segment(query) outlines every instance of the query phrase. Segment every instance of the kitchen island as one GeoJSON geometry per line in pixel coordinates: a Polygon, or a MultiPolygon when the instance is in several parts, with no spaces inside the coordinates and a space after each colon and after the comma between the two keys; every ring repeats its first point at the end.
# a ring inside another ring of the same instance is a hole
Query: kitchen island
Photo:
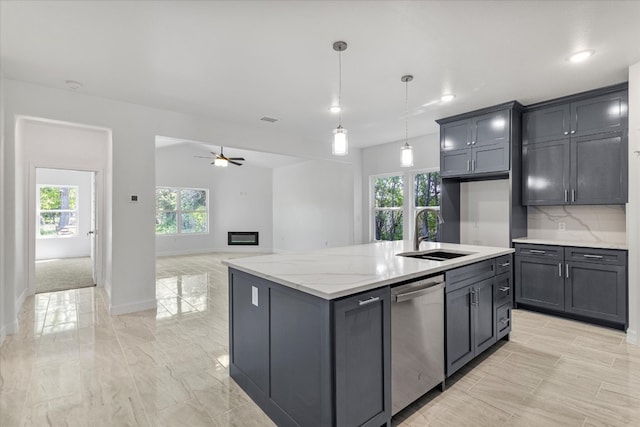
{"type": "Polygon", "coordinates": [[[445,338],[452,357],[447,357],[446,374],[450,374],[496,341],[500,332],[493,298],[499,287],[497,273],[501,265],[510,265],[502,274],[511,282],[510,260],[514,249],[425,242],[420,247],[421,252],[437,250],[464,255],[456,258],[437,261],[396,255],[413,251],[412,241],[395,241],[288,254],[279,254],[227,260],[229,277],[230,375],[278,425],[327,426],[372,426],[391,425],[391,288],[442,273],[454,286],[446,291],[452,309],[447,311],[447,325],[454,332],[445,338]],[[480,329],[488,314],[491,331],[480,329]],[[490,302],[483,314],[478,310],[483,299],[490,302]]]}

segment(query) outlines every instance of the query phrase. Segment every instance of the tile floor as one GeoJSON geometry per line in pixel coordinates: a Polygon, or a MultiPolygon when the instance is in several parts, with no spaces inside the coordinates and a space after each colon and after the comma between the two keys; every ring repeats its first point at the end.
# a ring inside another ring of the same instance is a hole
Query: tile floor
{"type": "MultiPolygon", "coordinates": [[[[226,269],[219,261],[235,254],[216,254],[184,257],[159,258],[157,262],[157,310],[112,317],[107,314],[103,289],[89,288],[37,295],[27,299],[19,317],[20,333],[8,338],[0,349],[0,426],[36,425],[123,426],[273,426],[271,422],[228,376],[227,283],[226,269]]],[[[432,391],[393,418],[393,426],[599,426],[603,425],[640,426],[640,347],[628,346],[620,332],[516,309],[511,341],[500,343],[449,380],[447,392],[432,391]]]]}

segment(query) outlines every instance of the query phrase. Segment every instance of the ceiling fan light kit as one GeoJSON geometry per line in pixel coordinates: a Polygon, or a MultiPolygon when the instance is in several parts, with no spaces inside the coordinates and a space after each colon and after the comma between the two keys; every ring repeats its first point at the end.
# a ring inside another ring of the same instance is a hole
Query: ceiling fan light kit
{"type": "Polygon", "coordinates": [[[409,118],[408,99],[408,83],[413,80],[413,75],[405,75],[401,77],[401,81],[405,83],[405,143],[401,149],[401,167],[413,167],[413,151],[412,146],[408,144],[408,122],[409,118]]]}
{"type": "Polygon", "coordinates": [[[214,161],[210,163],[217,167],[228,167],[229,163],[238,166],[242,166],[241,162],[246,160],[242,157],[226,157],[223,152],[223,147],[221,146],[220,153],[210,152],[214,157],[195,156],[193,157],[202,158],[213,159],[214,161]]]}
{"type": "Polygon", "coordinates": [[[347,130],[342,127],[341,122],[342,109],[341,106],[341,91],[342,87],[341,74],[341,55],[343,51],[347,49],[347,43],[343,41],[337,41],[333,43],[333,49],[339,53],[339,84],[338,105],[335,106],[338,112],[338,126],[333,131],[332,154],[338,156],[343,156],[348,154],[348,143],[347,130]]]}

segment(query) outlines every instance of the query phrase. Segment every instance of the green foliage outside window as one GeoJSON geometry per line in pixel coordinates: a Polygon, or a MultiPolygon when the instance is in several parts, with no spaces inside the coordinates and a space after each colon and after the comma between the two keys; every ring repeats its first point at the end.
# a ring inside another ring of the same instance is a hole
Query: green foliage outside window
{"type": "Polygon", "coordinates": [[[39,186],[39,233],[40,237],[72,236],[77,233],[77,215],[78,193],[78,187],[74,186],[39,186]]]}
{"type": "Polygon", "coordinates": [[[404,199],[403,186],[404,184],[402,176],[377,177],[374,183],[374,205],[375,209],[374,222],[374,240],[402,240],[403,236],[403,214],[402,210],[404,199]]]}
{"type": "Polygon", "coordinates": [[[207,194],[206,190],[190,189],[160,188],[156,188],[156,234],[173,234],[206,233],[208,229],[207,194]]]}
{"type": "MultiPolygon", "coordinates": [[[[414,185],[415,197],[414,201],[416,210],[426,207],[435,206],[440,206],[440,190],[441,178],[439,172],[430,172],[428,173],[420,173],[415,175],[414,185]]],[[[429,211],[424,214],[420,215],[419,222],[419,236],[427,236],[429,241],[438,241],[438,235],[439,231],[438,226],[436,212],[429,211]]]]}

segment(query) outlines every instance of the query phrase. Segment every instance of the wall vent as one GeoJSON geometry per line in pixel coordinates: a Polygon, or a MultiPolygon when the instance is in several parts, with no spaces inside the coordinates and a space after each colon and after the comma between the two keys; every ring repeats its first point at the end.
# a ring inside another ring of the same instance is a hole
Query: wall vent
{"type": "Polygon", "coordinates": [[[270,117],[264,116],[259,120],[268,122],[273,123],[278,121],[278,119],[270,117]]]}

